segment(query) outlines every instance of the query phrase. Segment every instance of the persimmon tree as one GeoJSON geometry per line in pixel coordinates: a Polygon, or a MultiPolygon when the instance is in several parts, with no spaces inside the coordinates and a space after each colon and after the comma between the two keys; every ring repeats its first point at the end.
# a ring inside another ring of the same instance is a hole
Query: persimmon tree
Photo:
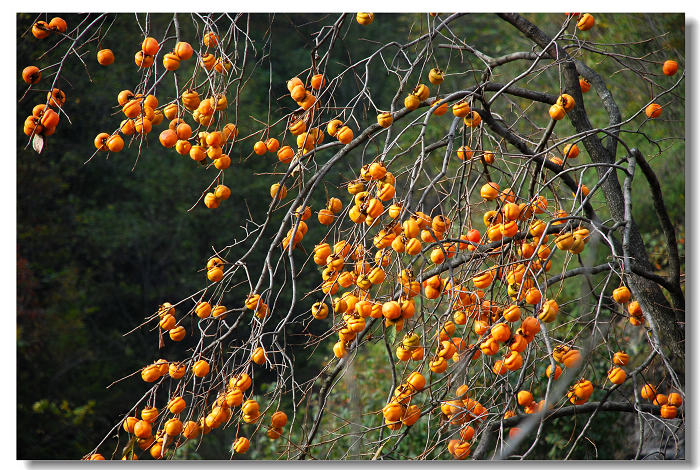
{"type": "Polygon", "coordinates": [[[683,259],[659,180],[648,159],[662,155],[684,135],[652,136],[667,109],[683,109],[683,57],[662,57],[657,36],[613,44],[589,39],[597,18],[586,13],[551,15],[557,22],[538,26],[519,14],[480,15],[480,19],[500,25],[524,47],[498,54],[459,33],[470,14],[416,14],[407,38],[364,42],[360,58],[347,46],[392,17],[361,13],[318,16],[305,61],[282,89],[272,78],[279,61],[269,31],[276,27],[273,14],[262,44],[253,40],[250,14],[174,14],[163,29],[152,26],[152,15],[136,15],[143,37],[110,41],[123,49],[104,49],[117,14],[86,14],[76,25],[41,14],[29,34],[65,51],[60,64],[27,66],[21,74],[28,86],[18,105],[32,110],[22,129],[37,152],[47,152],[52,134],[78,118],[71,110],[65,61],[108,67],[126,57],[135,62],[132,82],[115,92],[114,125],[76,144],[91,149],[85,163],[119,152],[134,156],[134,172],[150,147],[162,145],[211,177],[190,211],[227,211],[231,189],[246,182],[227,175],[241,158],[265,159],[271,172],[254,176],[270,183],[270,194],[251,194],[251,198],[270,198],[266,213],[251,213],[232,234],[229,246],[217,246],[189,275],[201,278],[201,289],[163,302],[129,333],[154,337],[151,361],[111,386],[143,387],[143,394],[84,458],[178,458],[181,447],[202,445],[210,432],[227,435],[233,458],[274,441],[279,459],[348,457],[333,447],[362,441],[359,459],[526,458],[545,440],[545,427],[555,419],[581,422],[556,458],[570,458],[605,411],[636,417],[639,456],[652,428],[663,454],[678,455],[684,430],[685,312],[683,259]],[[381,396],[382,404],[334,427],[326,421],[335,390],[350,367],[361,368],[371,350],[381,358],[384,389],[357,392],[381,396]],[[648,192],[669,261],[663,274],[651,263],[644,237],[635,223],[632,191],[639,184],[648,192]],[[628,80],[648,92],[648,99],[621,108],[597,63],[614,61],[628,80]],[[269,90],[264,121],[238,112],[250,88],[269,90]],[[164,343],[185,341],[177,356],[158,359],[164,343]],[[628,49],[640,43],[650,48],[647,56],[634,56],[628,49]],[[301,356],[313,373],[299,374],[301,356]],[[299,287],[309,278],[316,287],[309,290],[299,287]],[[250,259],[262,247],[264,260],[250,259]],[[272,376],[274,387],[261,387],[272,376]]]}

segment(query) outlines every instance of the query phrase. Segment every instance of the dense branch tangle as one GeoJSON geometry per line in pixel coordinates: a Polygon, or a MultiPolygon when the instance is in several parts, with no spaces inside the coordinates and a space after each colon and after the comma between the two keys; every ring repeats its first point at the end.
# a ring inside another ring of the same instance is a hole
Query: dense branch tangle
{"type": "MultiPolygon", "coordinates": [[[[545,420],[610,411],[637,413],[640,420],[667,420],[666,432],[676,437],[684,376],[668,353],[679,348],[664,343],[657,326],[670,309],[660,306],[661,288],[673,299],[675,316],[665,318],[682,332],[683,296],[675,238],[652,167],[622,136],[631,119],[623,121],[602,78],[583,64],[583,52],[606,56],[605,46],[584,40],[588,17],[564,16],[551,38],[517,15],[502,15],[535,44],[531,50],[494,57],[460,35],[467,15],[418,15],[408,40],[372,43],[373,51],[358,59],[344,43],[389,20],[362,13],[324,16],[310,22],[318,32],[309,38],[309,66],[287,82],[287,95],[275,96],[272,30],[280,19],[272,15],[262,44],[251,39],[251,15],[193,15],[196,68],[190,77],[158,67],[172,43],[189,40],[181,33],[184,15],[176,16],[160,39],[153,67],[146,67],[125,104],[138,103],[132,119],[145,119],[147,95],[159,95],[150,112],[174,120],[160,142],[201,162],[214,177],[191,210],[226,209],[228,155],[274,160],[275,175],[258,175],[273,183],[267,214],[253,214],[235,242],[214,252],[208,262],[206,287],[149,315],[144,325],[176,339],[188,319],[199,342],[176,363],[146,366],[141,375],[154,385],[128,415],[159,406],[150,436],[130,440],[123,454],[130,456],[141,447],[157,458],[172,458],[183,443],[204,440],[208,432],[220,426],[234,440],[233,453],[245,452],[249,441],[281,439],[280,458],[466,458],[478,444],[477,458],[513,456],[516,442],[526,442],[524,458],[541,442],[545,420]],[[371,351],[384,362],[383,400],[353,423],[329,424],[333,395],[351,365],[360,365],[371,351]],[[630,186],[640,174],[638,165],[650,185],[672,258],[670,279],[653,272],[645,253],[629,247],[641,241],[633,224],[630,186]],[[266,85],[269,91],[268,118],[251,122],[238,111],[248,87],[266,85]],[[607,127],[593,128],[583,106],[597,106],[588,81],[596,88],[611,119],[607,127]],[[610,213],[611,182],[618,173],[626,180],[617,202],[624,211],[610,213]],[[277,384],[264,394],[255,374],[263,367],[274,373],[277,384]],[[295,366],[301,355],[315,362],[313,378],[301,378],[295,366]],[[576,144],[583,142],[588,153],[601,152],[600,138],[607,138],[606,156],[587,161],[576,144]],[[187,406],[176,419],[163,405],[183,396],[187,406]],[[251,269],[251,256],[262,247],[267,251],[259,273],[251,269]],[[247,285],[249,297],[232,299],[228,291],[247,285]],[[299,280],[317,277],[316,289],[305,293],[299,280]],[[362,453],[336,450],[362,441],[362,453]],[[420,448],[403,445],[415,435],[421,436],[420,448]],[[641,353],[624,355],[630,340],[641,353]],[[397,92],[381,92],[380,80],[397,92]],[[175,90],[164,90],[172,73],[175,90]],[[346,180],[332,187],[337,172],[346,180]],[[313,302],[312,312],[298,306],[313,302]]],[[[671,92],[681,80],[659,81],[658,95],[671,92]]],[[[129,137],[141,148],[146,132],[129,137]]],[[[146,19],[143,36],[155,36],[146,19]]],[[[91,454],[110,445],[106,437],[91,454]]]]}

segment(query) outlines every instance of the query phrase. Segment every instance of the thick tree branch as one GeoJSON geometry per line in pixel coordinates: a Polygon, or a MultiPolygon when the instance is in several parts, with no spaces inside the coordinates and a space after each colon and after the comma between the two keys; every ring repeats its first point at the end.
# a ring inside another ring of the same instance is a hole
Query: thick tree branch
{"type": "MultiPolygon", "coordinates": [[[[602,144],[599,138],[592,132],[593,128],[588,118],[578,79],[578,73],[573,59],[556,42],[552,43],[550,38],[536,26],[518,14],[502,14],[501,17],[512,24],[540,47],[545,48],[550,57],[561,59],[564,82],[564,90],[574,98],[576,104],[572,110],[567,113],[577,131],[586,135],[583,140],[584,146],[594,162],[613,163],[615,159],[602,144]]],[[[635,298],[645,312],[649,312],[654,318],[661,331],[663,342],[675,355],[684,361],[685,353],[685,342],[684,327],[678,320],[678,315],[668,302],[657,284],[632,272],[627,276],[630,287],[635,298]]],[[[637,262],[641,268],[649,272],[653,271],[644,243],[633,219],[625,220],[624,199],[618,179],[604,176],[604,170],[601,166],[597,171],[600,178],[604,180],[602,188],[612,217],[617,222],[625,222],[631,224],[629,234],[630,252],[634,254],[637,262]]]]}
{"type": "Polygon", "coordinates": [[[680,262],[675,231],[667,211],[664,203],[660,185],[658,179],[641,152],[637,148],[632,148],[630,154],[636,161],[646,178],[650,187],[652,200],[655,208],[660,225],[665,236],[669,257],[670,284],[672,288],[668,290],[671,292],[673,301],[678,315],[678,320],[683,320],[685,307],[684,297],[681,289],[680,262]]]}

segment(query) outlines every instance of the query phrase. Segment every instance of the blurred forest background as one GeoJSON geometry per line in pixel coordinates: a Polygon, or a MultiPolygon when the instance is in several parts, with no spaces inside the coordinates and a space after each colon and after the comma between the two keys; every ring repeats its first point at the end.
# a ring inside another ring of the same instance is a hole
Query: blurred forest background
{"type": "MultiPolygon", "coordinates": [[[[163,125],[155,129],[136,164],[137,148],[128,148],[106,159],[103,152],[84,165],[94,151],[93,138],[100,132],[113,132],[122,118],[115,99],[121,89],[132,89],[138,81],[133,55],[143,39],[132,14],[118,14],[101,44],[93,43],[83,65],[74,57],[66,62],[59,85],[69,97],[65,108],[73,124],[63,119],[40,156],[29,147],[21,126],[33,105],[42,102],[52,77],[47,77],[16,106],[17,129],[17,458],[22,459],[77,459],[91,450],[146,389],[138,375],[106,387],[157,358],[179,359],[169,343],[159,351],[156,335],[146,329],[124,336],[164,301],[177,301],[203,286],[205,275],[202,269],[214,247],[221,248],[240,236],[250,213],[256,221],[268,209],[268,189],[274,177],[252,177],[274,171],[267,159],[251,155],[252,141],[243,142],[231,152],[232,164],[225,177],[233,196],[217,210],[208,210],[201,204],[188,212],[214,175],[193,161],[163,148],[156,139],[163,125]],[[113,66],[101,67],[94,58],[98,48],[111,48],[117,57],[113,66]]],[[[311,33],[336,19],[336,14],[253,14],[250,21],[257,49],[255,60],[268,52],[272,58],[272,116],[289,111],[285,82],[310,65],[311,33]]],[[[684,18],[683,14],[596,14],[596,26],[586,38],[599,43],[624,43],[655,37],[651,43],[626,46],[630,54],[661,62],[672,57],[685,70],[684,18]]],[[[625,135],[631,145],[638,145],[657,171],[684,260],[685,198],[685,142],[665,136],[684,136],[684,107],[663,104],[664,116],[643,130],[661,143],[662,152],[637,135],[625,135]]],[[[342,419],[376,420],[367,410],[380,410],[386,398],[370,391],[387,389],[387,371],[382,370],[383,344],[365,349],[362,368],[350,369],[332,397],[323,427],[339,426],[342,419]]],[[[377,14],[373,25],[359,30],[354,18],[343,26],[350,30],[336,49],[327,76],[376,49],[376,41],[406,40],[426,31],[428,14],[377,14]]],[[[532,47],[513,28],[493,15],[473,14],[450,25],[469,42],[492,56],[532,47]]],[[[650,89],[613,59],[583,53],[582,58],[605,78],[626,119],[650,99],[650,89]]],[[[243,135],[261,128],[253,119],[267,121],[270,63],[266,58],[240,96],[238,124],[243,135]]],[[[20,71],[31,63],[43,67],[58,62],[63,49],[52,51],[38,64],[36,60],[56,39],[36,40],[29,31],[37,14],[17,14],[17,99],[27,90],[20,71]]],[[[609,436],[620,435],[624,423],[608,413],[599,413],[589,437],[596,444],[581,444],[573,458],[626,458],[629,449],[609,436]]],[[[642,177],[635,180],[634,216],[660,275],[666,267],[663,239],[642,177]]],[[[181,458],[228,459],[233,435],[225,430],[211,434],[198,449],[188,444],[178,453],[181,458]]],[[[552,448],[566,445],[573,430],[570,421],[560,420],[559,426],[548,425],[548,435],[532,457],[547,459],[552,448]]],[[[298,375],[314,377],[331,350],[329,341],[311,355],[310,349],[297,351],[298,375]]],[[[387,109],[395,91],[396,78],[376,69],[370,87],[377,105],[387,109]]],[[[280,441],[255,440],[245,458],[275,458],[280,441]]],[[[562,13],[525,15],[549,34],[560,28],[562,13]]],[[[591,91],[586,106],[594,125],[605,125],[607,116],[591,91]]],[[[558,89],[556,75],[542,73],[522,86],[558,89]]],[[[197,42],[188,14],[179,14],[183,41],[197,42]]],[[[162,35],[171,15],[150,15],[154,36],[162,35]]],[[[330,192],[339,193],[337,186],[349,177],[341,167],[326,183],[330,192]]],[[[351,98],[357,84],[346,79],[335,98],[340,102],[351,98]]],[[[338,459],[362,443],[340,443],[326,455],[338,459]]],[[[164,82],[161,104],[172,98],[172,77],[164,82]]],[[[514,63],[500,72],[515,75],[530,64],[514,63]]],[[[415,432],[401,446],[419,445],[421,433],[415,432]]],[[[227,293],[231,303],[240,302],[248,292],[227,293]]],[[[300,287],[314,288],[316,276],[306,276],[300,287]]],[[[683,103],[686,91],[683,84],[672,93],[683,103]]],[[[77,22],[76,15],[58,13],[72,26],[77,22]]],[[[266,385],[256,376],[256,392],[264,393],[266,385]]],[[[311,207],[318,208],[326,202],[320,194],[311,207]]],[[[368,110],[364,124],[374,122],[373,110],[368,110]]],[[[315,300],[310,298],[299,304],[306,309],[315,300]]],[[[194,60],[177,72],[187,74],[194,60]]],[[[441,65],[449,74],[461,71],[441,65]]],[[[304,245],[300,257],[314,248],[304,245]]]]}

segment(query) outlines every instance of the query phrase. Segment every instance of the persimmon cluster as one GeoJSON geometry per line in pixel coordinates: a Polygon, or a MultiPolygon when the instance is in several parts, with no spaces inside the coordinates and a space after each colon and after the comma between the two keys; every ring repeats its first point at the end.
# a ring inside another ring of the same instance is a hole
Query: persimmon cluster
{"type": "MultiPolygon", "coordinates": [[[[536,181],[528,192],[512,173],[499,167],[513,162],[500,145],[483,138],[487,131],[472,94],[450,95],[443,92],[452,84],[448,74],[436,66],[427,71],[427,82],[408,85],[402,109],[376,110],[376,124],[352,130],[357,116],[321,102],[332,102],[330,87],[342,77],[326,77],[315,61],[311,68],[286,82],[288,96],[298,107],[280,118],[284,132],[269,124],[250,135],[253,155],[272,154],[285,175],[270,186],[270,212],[279,209],[291,192],[306,185],[300,168],[311,162],[318,163],[326,147],[350,152],[383,131],[392,134],[400,121],[419,109],[428,110],[424,127],[439,126],[450,109],[462,135],[462,144],[450,145],[441,177],[417,189],[419,163],[402,157],[389,141],[384,152],[367,158],[367,150],[336,193],[327,195],[325,205],[316,209],[296,197],[277,235],[281,257],[295,255],[315,220],[322,226],[310,256],[318,275],[311,312],[289,312],[324,328],[339,367],[370,341],[368,331],[381,331],[395,376],[385,406],[375,412],[382,430],[394,432],[432,419],[447,432],[443,448],[455,459],[467,459],[487,422],[555,410],[552,397],[537,397],[536,382],[560,380],[564,370],[580,373],[562,397],[555,397],[565,406],[582,406],[605,386],[596,379],[581,337],[558,326],[573,310],[550,285],[552,264],[565,266],[584,251],[598,227],[572,209],[568,213],[556,189],[536,181]],[[449,164],[465,171],[470,188],[450,194],[438,185],[453,178],[449,164]],[[443,199],[432,206],[415,195],[435,189],[443,199]],[[496,394],[483,391],[497,383],[502,386],[496,394]],[[538,371],[532,361],[549,365],[538,371]]],[[[272,400],[265,409],[254,395],[254,370],[270,365],[279,345],[262,345],[263,325],[277,319],[275,292],[259,283],[231,309],[223,304],[223,294],[242,262],[228,261],[218,252],[206,262],[205,288],[176,305],[165,302],[146,321],[177,344],[187,338],[186,321],[195,321],[205,332],[191,356],[181,361],[156,360],[140,369],[141,380],[153,386],[144,403],[133,408],[121,427],[131,440],[123,458],[137,458],[136,447],[158,459],[173,455],[175,449],[218,428],[236,425],[232,453],[246,453],[263,417],[269,415],[268,439],[280,439],[288,417],[272,400]],[[232,318],[250,323],[252,337],[222,363],[204,344],[204,336],[218,340],[232,318]],[[155,392],[170,387],[165,398],[155,392]]],[[[121,152],[127,137],[140,146],[155,128],[169,122],[159,133],[159,144],[219,173],[202,195],[203,205],[213,210],[232,195],[223,180],[240,133],[237,124],[228,121],[230,75],[237,70],[221,48],[222,38],[206,27],[197,53],[189,42],[177,41],[171,50],[148,35],[133,58],[145,78],[134,90],[122,90],[116,98],[124,118],[113,133],[102,132],[93,140],[97,152],[121,152]],[[181,63],[195,57],[194,76],[170,98],[159,100],[149,82],[160,54],[165,74],[182,74],[181,63]]],[[[66,95],[55,87],[25,122],[25,135],[54,133],[66,95]]],[[[614,307],[633,328],[645,325],[645,314],[622,278],[612,295],[614,307]]],[[[683,400],[677,391],[661,394],[646,380],[640,396],[659,408],[661,418],[674,419],[683,400]]],[[[628,381],[630,355],[611,348],[610,369],[603,375],[615,388],[628,381]]],[[[571,139],[544,157],[561,170],[574,166],[582,151],[571,139]]],[[[576,108],[573,95],[561,93],[548,110],[552,128],[576,108]]],[[[37,38],[67,29],[55,18],[49,23],[37,22],[32,31],[37,38]]],[[[574,14],[578,30],[587,31],[596,24],[592,14],[574,14]]],[[[31,65],[21,75],[30,87],[41,80],[41,69],[31,65]]],[[[582,203],[593,191],[581,182],[572,187],[575,203],[582,203]]],[[[111,49],[99,49],[96,60],[104,67],[115,62],[111,49]]],[[[662,106],[653,102],[644,109],[650,120],[661,116],[662,106]]],[[[357,23],[366,27],[375,21],[372,13],[356,13],[357,23]]],[[[669,77],[677,72],[678,63],[667,61],[661,70],[669,77]]],[[[587,93],[593,84],[580,76],[580,91],[587,93]]],[[[509,436],[517,436],[518,427],[511,427],[509,436]]]]}

